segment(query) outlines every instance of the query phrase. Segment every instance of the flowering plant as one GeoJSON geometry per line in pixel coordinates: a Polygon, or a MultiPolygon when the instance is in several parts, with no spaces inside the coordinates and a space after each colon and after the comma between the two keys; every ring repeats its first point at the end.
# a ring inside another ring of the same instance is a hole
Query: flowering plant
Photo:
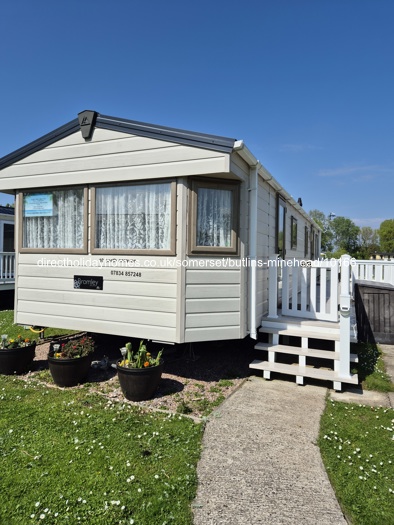
{"type": "Polygon", "coordinates": [[[53,345],[54,351],[54,357],[61,359],[69,359],[85,357],[94,351],[94,341],[91,337],[85,336],[78,339],[72,339],[65,343],[53,345]]]}
{"type": "Polygon", "coordinates": [[[32,342],[29,338],[24,338],[20,335],[19,335],[15,338],[8,338],[8,335],[2,333],[1,338],[1,344],[0,348],[3,349],[13,349],[26,347],[35,344],[35,341],[32,342]]]}
{"type": "Polygon", "coordinates": [[[139,349],[134,354],[132,351],[132,345],[130,342],[126,343],[125,347],[120,349],[122,354],[123,358],[119,363],[120,366],[128,368],[146,368],[156,366],[161,363],[162,349],[158,354],[156,358],[152,357],[152,355],[148,352],[143,340],[140,343],[139,349]]]}

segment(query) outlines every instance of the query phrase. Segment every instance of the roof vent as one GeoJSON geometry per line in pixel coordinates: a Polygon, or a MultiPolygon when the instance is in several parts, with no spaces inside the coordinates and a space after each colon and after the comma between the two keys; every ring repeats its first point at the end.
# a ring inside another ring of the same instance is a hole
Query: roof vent
{"type": "Polygon", "coordinates": [[[78,116],[80,127],[82,133],[82,137],[86,140],[91,140],[96,120],[97,112],[88,110],[79,113],[78,116]]]}

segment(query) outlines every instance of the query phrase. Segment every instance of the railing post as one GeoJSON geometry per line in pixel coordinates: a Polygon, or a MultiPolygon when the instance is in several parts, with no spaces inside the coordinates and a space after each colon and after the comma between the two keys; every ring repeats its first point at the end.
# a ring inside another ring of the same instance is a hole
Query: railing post
{"type": "Polygon", "coordinates": [[[268,306],[268,316],[271,318],[277,318],[278,316],[277,312],[278,298],[278,260],[277,256],[275,256],[268,260],[269,269],[268,270],[268,277],[269,281],[268,286],[269,291],[268,306]]]}
{"type": "Polygon", "coordinates": [[[339,311],[340,317],[340,345],[339,343],[340,359],[338,365],[338,371],[341,378],[346,377],[350,377],[350,308],[351,304],[350,289],[351,256],[347,255],[343,255],[340,260],[340,267],[341,279],[339,311]]]}

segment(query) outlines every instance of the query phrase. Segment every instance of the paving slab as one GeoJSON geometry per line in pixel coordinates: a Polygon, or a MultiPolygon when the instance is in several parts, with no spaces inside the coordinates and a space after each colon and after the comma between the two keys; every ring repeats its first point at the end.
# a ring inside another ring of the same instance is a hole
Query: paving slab
{"type": "Polygon", "coordinates": [[[392,407],[389,394],[380,392],[371,391],[363,390],[360,388],[354,388],[348,387],[346,391],[340,392],[330,391],[330,398],[334,400],[339,402],[352,403],[361,404],[359,405],[377,406],[392,407]]]}
{"type": "Polygon", "coordinates": [[[207,423],[203,441],[203,451],[198,467],[199,486],[193,506],[194,516],[194,525],[292,525],[300,523],[304,525],[345,525],[346,523],[324,468],[317,443],[320,418],[325,405],[326,389],[318,386],[298,386],[293,383],[282,381],[266,381],[260,378],[252,377],[214,412],[207,423]]]}

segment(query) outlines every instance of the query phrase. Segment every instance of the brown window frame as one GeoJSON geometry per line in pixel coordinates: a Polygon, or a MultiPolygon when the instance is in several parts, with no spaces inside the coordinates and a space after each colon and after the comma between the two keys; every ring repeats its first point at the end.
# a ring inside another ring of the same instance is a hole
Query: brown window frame
{"type": "Polygon", "coordinates": [[[69,186],[53,186],[40,188],[24,189],[19,192],[16,200],[19,225],[18,244],[19,253],[68,254],[88,254],[88,219],[89,197],[87,186],[75,185],[71,185],[69,186]],[[65,191],[73,189],[83,189],[83,208],[84,227],[83,236],[83,244],[82,248],[33,248],[23,247],[23,217],[24,195],[28,193],[41,193],[55,191],[65,191]]]}
{"type": "Polygon", "coordinates": [[[176,229],[177,187],[175,179],[151,179],[147,180],[140,180],[129,182],[124,182],[100,184],[91,185],[91,198],[92,202],[91,211],[91,254],[96,255],[103,254],[120,255],[124,254],[162,256],[172,256],[176,255],[176,229]],[[95,246],[96,240],[96,189],[99,188],[119,186],[131,186],[157,184],[162,183],[170,183],[171,199],[171,211],[170,215],[171,225],[171,240],[169,249],[116,249],[98,248],[95,246]]]}
{"type": "Polygon", "coordinates": [[[275,238],[277,254],[284,260],[286,256],[286,223],[287,207],[285,198],[281,194],[277,193],[276,220],[276,240],[275,238]],[[283,251],[282,255],[279,247],[279,243],[280,221],[281,216],[280,210],[281,206],[283,209],[283,251]]]}
{"type": "Polygon", "coordinates": [[[236,181],[223,180],[215,179],[195,178],[191,180],[191,186],[189,190],[189,216],[188,243],[188,255],[200,255],[211,256],[224,255],[239,256],[239,250],[240,196],[240,183],[236,181]],[[196,244],[197,236],[197,211],[198,207],[197,198],[197,192],[199,188],[223,189],[232,192],[232,217],[233,219],[231,233],[231,247],[209,246],[201,246],[196,244]]]}

